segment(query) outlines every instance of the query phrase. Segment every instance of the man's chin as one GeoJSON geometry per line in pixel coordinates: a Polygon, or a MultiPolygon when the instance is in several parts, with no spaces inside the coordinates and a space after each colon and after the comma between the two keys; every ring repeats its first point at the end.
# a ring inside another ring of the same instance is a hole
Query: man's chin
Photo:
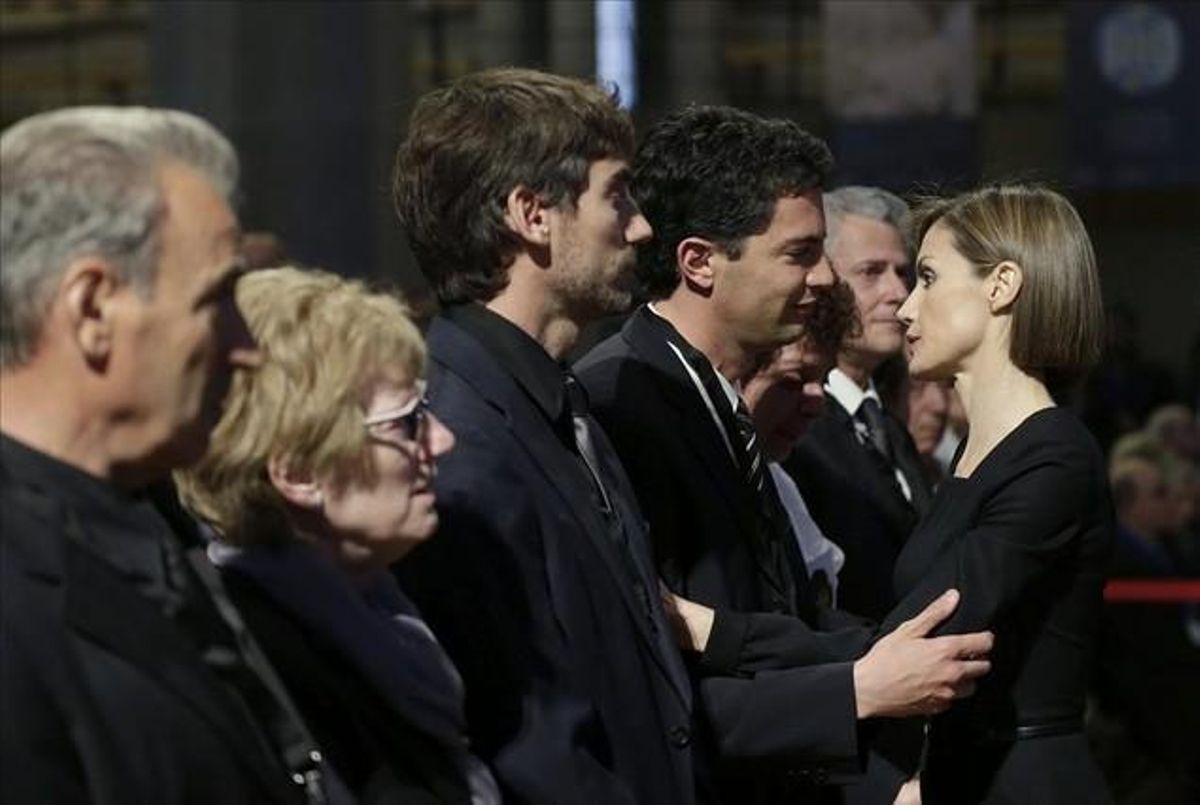
{"type": "Polygon", "coordinates": [[[633,291],[610,286],[597,300],[596,309],[597,318],[606,316],[623,314],[629,312],[633,305],[633,291]]]}

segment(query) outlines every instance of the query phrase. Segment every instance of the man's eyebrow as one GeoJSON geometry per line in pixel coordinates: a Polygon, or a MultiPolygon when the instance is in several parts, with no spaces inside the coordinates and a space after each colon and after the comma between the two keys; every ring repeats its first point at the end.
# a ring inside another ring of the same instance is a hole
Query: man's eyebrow
{"type": "Polygon", "coordinates": [[[782,254],[798,248],[808,248],[815,244],[819,244],[823,242],[824,238],[815,234],[809,236],[789,238],[776,246],[772,251],[776,254],[782,254]]]}
{"type": "Polygon", "coordinates": [[[631,170],[627,167],[623,167],[617,171],[608,179],[606,187],[610,191],[620,186],[629,184],[632,176],[631,170]]]}

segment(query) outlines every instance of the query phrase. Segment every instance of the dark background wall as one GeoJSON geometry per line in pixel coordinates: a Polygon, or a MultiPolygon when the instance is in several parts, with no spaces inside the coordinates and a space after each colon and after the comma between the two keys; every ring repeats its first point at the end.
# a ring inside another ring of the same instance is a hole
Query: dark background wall
{"type": "MultiPolygon", "coordinates": [[[[390,162],[412,104],[422,92],[466,71],[497,64],[524,64],[587,77],[595,73],[595,10],[593,0],[327,0],[4,0],[0,5],[0,116],[5,125],[37,110],[73,102],[154,103],[202,113],[231,136],[243,157],[245,227],[277,232],[294,258],[349,274],[383,279],[418,297],[425,291],[390,209],[390,162]]],[[[1139,315],[1141,350],[1184,382],[1190,345],[1200,336],[1200,192],[1195,183],[1094,190],[1075,184],[1069,168],[1082,107],[1070,88],[1068,51],[1071,3],[981,0],[975,4],[978,112],[965,131],[974,161],[957,182],[1011,178],[1044,180],[1066,190],[1081,209],[1096,244],[1107,302],[1126,304],[1139,315]]],[[[760,0],[640,0],[636,3],[638,96],[634,117],[641,126],[686,102],[725,102],[795,119],[838,143],[837,130],[826,99],[821,3],[760,0]]]]}

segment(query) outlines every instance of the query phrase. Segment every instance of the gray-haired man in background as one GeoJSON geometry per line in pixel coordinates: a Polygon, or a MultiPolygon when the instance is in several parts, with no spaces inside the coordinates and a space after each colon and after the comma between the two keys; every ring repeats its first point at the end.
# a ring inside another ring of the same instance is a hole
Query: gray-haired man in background
{"type": "Polygon", "coordinates": [[[811,514],[825,535],[843,549],[846,561],[839,575],[839,605],[847,610],[879,621],[894,604],[891,576],[896,556],[930,502],[930,490],[906,426],[885,408],[872,377],[886,360],[901,360],[905,332],[896,314],[911,288],[912,250],[909,240],[909,208],[900,198],[880,188],[849,186],[823,194],[827,230],[825,248],[833,269],[854,291],[860,326],[843,343],[825,386],[827,405],[785,465],[811,507],[811,514]]]}

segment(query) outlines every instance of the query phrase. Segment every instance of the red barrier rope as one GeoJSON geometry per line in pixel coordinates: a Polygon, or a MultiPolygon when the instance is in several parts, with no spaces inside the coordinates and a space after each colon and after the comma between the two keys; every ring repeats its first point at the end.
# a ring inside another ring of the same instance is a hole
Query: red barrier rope
{"type": "Polygon", "coordinates": [[[1164,578],[1160,579],[1112,579],[1107,582],[1104,592],[1104,601],[1112,603],[1200,603],[1200,579],[1164,578]]]}

